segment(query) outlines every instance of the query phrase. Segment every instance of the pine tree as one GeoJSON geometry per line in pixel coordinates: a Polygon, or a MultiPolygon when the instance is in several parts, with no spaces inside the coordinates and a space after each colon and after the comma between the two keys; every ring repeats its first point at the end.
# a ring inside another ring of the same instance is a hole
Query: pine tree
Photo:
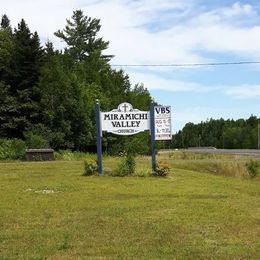
{"type": "Polygon", "coordinates": [[[9,89],[10,91],[10,86],[5,85],[4,82],[0,82],[0,136],[9,138],[10,137],[15,136],[17,124],[19,124],[15,115],[17,112],[18,107],[18,103],[16,102],[16,98],[11,95],[9,89]]]}
{"type": "Polygon", "coordinates": [[[42,56],[42,51],[37,33],[32,34],[29,29],[24,20],[22,19],[18,26],[18,28],[14,30],[13,39],[13,47],[12,60],[9,73],[4,80],[6,85],[10,86],[8,92],[16,101],[17,105],[15,110],[12,114],[13,121],[12,128],[17,130],[12,131],[12,136],[8,137],[23,137],[23,132],[34,123],[36,123],[39,119],[39,108],[38,103],[40,98],[38,93],[35,92],[34,89],[38,82],[40,68],[42,56]]]}
{"type": "Polygon", "coordinates": [[[12,33],[12,28],[10,24],[10,21],[6,14],[5,13],[2,17],[1,22],[1,30],[4,30],[10,33],[12,33]]]}
{"type": "Polygon", "coordinates": [[[8,17],[5,15],[3,15],[1,20],[0,33],[0,79],[1,81],[5,81],[8,76],[10,76],[10,71],[11,63],[13,59],[12,54],[13,56],[14,44],[12,32],[12,29],[10,25],[10,21],[8,17]]]}
{"type": "Polygon", "coordinates": [[[14,45],[13,37],[8,32],[1,30],[0,31],[0,80],[4,81],[8,80],[11,76],[11,65],[13,61],[14,45]]]}
{"type": "Polygon", "coordinates": [[[55,35],[65,41],[68,46],[67,52],[73,57],[75,61],[82,61],[91,56],[92,55],[96,55],[100,58],[107,60],[108,61],[114,56],[109,55],[103,55],[102,52],[108,48],[109,42],[105,41],[101,38],[97,38],[97,35],[100,30],[101,26],[100,24],[100,20],[95,18],[93,20],[91,17],[85,16],[81,10],[74,11],[72,16],[72,20],[67,19],[67,24],[64,30],[58,30],[55,35]]]}

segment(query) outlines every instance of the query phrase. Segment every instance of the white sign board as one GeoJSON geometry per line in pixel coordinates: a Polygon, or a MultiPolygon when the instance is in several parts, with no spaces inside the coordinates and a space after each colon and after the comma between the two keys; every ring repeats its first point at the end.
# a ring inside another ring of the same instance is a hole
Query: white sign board
{"type": "Polygon", "coordinates": [[[119,105],[118,108],[108,112],[101,112],[101,125],[102,131],[107,131],[119,135],[132,135],[150,129],[150,113],[147,111],[141,111],[137,109],[133,109],[132,104],[125,102],[119,105]]]}
{"type": "Polygon", "coordinates": [[[155,136],[155,140],[170,140],[172,139],[171,130],[171,107],[169,106],[155,106],[154,108],[155,136]]]}

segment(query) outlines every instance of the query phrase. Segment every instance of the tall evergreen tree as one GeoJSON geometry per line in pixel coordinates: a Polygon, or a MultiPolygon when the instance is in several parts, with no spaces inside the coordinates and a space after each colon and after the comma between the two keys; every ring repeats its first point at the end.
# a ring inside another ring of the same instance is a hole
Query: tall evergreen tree
{"type": "Polygon", "coordinates": [[[3,30],[0,30],[0,80],[5,81],[9,81],[12,75],[12,69],[11,69],[13,61],[14,45],[14,43],[12,35],[7,32],[3,30]]]}
{"type": "Polygon", "coordinates": [[[37,32],[33,34],[30,32],[29,28],[23,19],[18,25],[18,29],[15,29],[14,35],[15,43],[15,72],[13,86],[15,90],[32,89],[32,87],[36,85],[38,81],[39,76],[39,72],[43,54],[43,52],[37,32]]]}
{"type": "Polygon", "coordinates": [[[10,91],[10,86],[5,85],[5,83],[0,81],[0,137],[4,137],[8,138],[12,137],[16,135],[16,127],[19,122],[18,122],[16,117],[14,116],[17,112],[18,107],[18,103],[16,102],[16,98],[11,95],[9,89],[10,91]]]}
{"type": "Polygon", "coordinates": [[[105,41],[101,38],[98,38],[97,35],[101,27],[99,19],[89,17],[84,15],[81,10],[74,11],[72,16],[72,20],[67,19],[67,24],[65,29],[56,31],[55,35],[65,41],[68,46],[67,52],[73,57],[75,61],[83,61],[88,57],[92,55],[96,55],[101,58],[109,61],[113,57],[110,55],[105,55],[101,53],[108,48],[109,42],[105,41]]]}
{"type": "Polygon", "coordinates": [[[10,24],[10,21],[7,15],[5,13],[2,17],[1,21],[1,25],[0,26],[1,26],[1,30],[4,30],[10,33],[12,33],[12,28],[10,24]]]}
{"type": "Polygon", "coordinates": [[[6,78],[10,77],[10,71],[11,63],[13,59],[12,55],[13,55],[14,48],[14,44],[12,32],[12,29],[10,25],[10,21],[7,15],[3,15],[1,20],[0,33],[0,80],[4,81],[7,79],[6,78]]]}
{"type": "Polygon", "coordinates": [[[14,30],[13,39],[13,47],[12,60],[10,68],[9,75],[5,80],[5,84],[10,85],[9,92],[12,97],[16,99],[18,106],[13,114],[13,126],[16,130],[11,137],[22,137],[24,131],[34,123],[36,123],[39,119],[39,110],[38,103],[40,99],[38,94],[34,90],[34,89],[38,82],[40,68],[42,56],[42,51],[37,33],[32,34],[24,20],[22,19],[18,26],[18,28],[14,30]]]}
{"type": "Polygon", "coordinates": [[[9,18],[5,15],[3,15],[1,20],[0,35],[0,136],[7,137],[12,137],[15,135],[16,127],[17,122],[14,116],[18,108],[18,104],[16,98],[12,95],[10,91],[10,87],[9,83],[13,73],[13,60],[14,60],[13,56],[15,48],[14,45],[14,41],[11,27],[9,18]]]}

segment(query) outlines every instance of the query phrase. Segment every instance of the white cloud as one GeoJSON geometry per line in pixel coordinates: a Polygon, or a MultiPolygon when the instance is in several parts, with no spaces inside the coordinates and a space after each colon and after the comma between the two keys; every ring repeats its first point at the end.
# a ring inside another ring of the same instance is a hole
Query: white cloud
{"type": "Polygon", "coordinates": [[[207,61],[208,57],[203,53],[204,49],[209,52],[230,53],[248,58],[260,58],[260,26],[243,27],[236,24],[236,20],[242,21],[241,17],[246,15],[248,20],[252,16],[258,16],[252,5],[237,2],[230,6],[204,12],[197,13],[196,1],[180,0],[168,0],[164,1],[152,0],[129,1],[125,0],[104,1],[86,0],[71,1],[67,0],[48,0],[42,1],[28,0],[23,1],[11,0],[0,2],[0,9],[9,16],[14,26],[24,17],[32,31],[38,31],[42,39],[54,41],[57,47],[63,46],[53,33],[59,29],[64,28],[66,21],[72,14],[73,9],[82,8],[88,16],[101,18],[102,34],[106,40],[110,41],[109,52],[116,55],[113,63],[133,63],[137,64],[150,63],[160,63],[164,64],[175,63],[194,63],[207,61]],[[160,27],[163,18],[168,19],[162,23],[167,23],[167,29],[153,31],[147,28],[160,27]],[[173,16],[178,16],[184,14],[181,21],[175,21],[173,16]],[[172,17],[168,15],[169,10],[173,12],[172,17]],[[189,12],[186,10],[194,10],[189,12]]]}
{"type": "Polygon", "coordinates": [[[240,2],[236,2],[230,7],[221,9],[222,13],[227,17],[231,17],[243,15],[255,15],[256,13],[251,5],[247,4],[241,4],[240,2]]]}
{"type": "Polygon", "coordinates": [[[225,94],[237,99],[255,99],[260,98],[260,85],[241,85],[243,86],[228,87],[226,91],[225,89],[225,94]]]}
{"type": "Polygon", "coordinates": [[[171,78],[167,78],[159,77],[153,74],[145,72],[146,73],[134,72],[129,71],[130,79],[132,83],[143,83],[150,90],[160,90],[170,92],[182,92],[205,93],[217,93],[231,97],[233,99],[256,99],[260,98],[260,85],[204,85],[200,83],[196,82],[180,80],[175,80],[171,78]]]}
{"type": "Polygon", "coordinates": [[[231,26],[211,25],[198,28],[195,33],[201,36],[197,45],[202,49],[216,53],[220,53],[233,54],[237,55],[241,57],[247,57],[247,59],[255,59],[260,58],[260,26],[256,26],[251,28],[235,28],[231,26]]]}
{"type": "Polygon", "coordinates": [[[31,31],[37,31],[44,43],[48,38],[55,43],[57,47],[63,46],[58,39],[52,34],[59,29],[64,27],[67,17],[71,16],[74,7],[69,0],[54,0],[56,1],[48,0],[42,1],[26,0],[22,1],[12,0],[7,1],[1,1],[0,5],[1,13],[3,14],[7,14],[11,21],[12,27],[16,27],[23,17],[24,18],[29,27],[31,31]]]}
{"type": "Polygon", "coordinates": [[[168,3],[155,5],[155,0],[152,4],[142,5],[145,1],[138,1],[139,8],[137,8],[135,2],[126,7],[122,2],[116,1],[112,3],[108,2],[86,7],[86,11],[93,13],[93,16],[100,17],[102,25],[102,33],[105,39],[110,39],[110,46],[109,51],[116,54],[116,56],[112,63],[127,64],[132,63],[136,64],[153,63],[163,63],[180,62],[184,60],[188,62],[197,62],[205,60],[194,52],[194,54],[186,48],[185,39],[178,37],[179,31],[159,31],[155,33],[146,29],[143,25],[152,21],[153,14],[169,5],[180,9],[180,1],[177,1],[179,5],[176,6],[176,1],[165,1],[168,3]]]}
{"type": "Polygon", "coordinates": [[[202,24],[206,25],[210,23],[219,23],[228,22],[232,23],[236,22],[236,19],[240,20],[242,16],[243,17],[247,17],[248,19],[252,19],[252,17],[257,15],[257,13],[251,5],[247,4],[242,4],[238,2],[237,2],[232,5],[227,7],[221,7],[205,12],[200,13],[198,16],[193,18],[192,21],[196,24],[202,24]]]}
{"type": "Polygon", "coordinates": [[[153,74],[146,73],[132,72],[128,72],[132,83],[144,83],[146,87],[150,90],[160,90],[172,92],[208,92],[209,88],[198,83],[188,82],[186,81],[174,80],[170,78],[165,78],[159,77],[153,74]],[[142,81],[145,79],[145,82],[142,81]]]}
{"type": "Polygon", "coordinates": [[[153,63],[165,64],[174,63],[195,63],[208,61],[208,55],[204,54],[204,51],[215,53],[231,54],[248,59],[255,59],[260,58],[260,26],[255,26],[247,27],[240,24],[246,14],[248,20],[253,15],[257,16],[257,13],[251,5],[244,5],[236,3],[229,7],[221,8],[215,10],[194,15],[190,17],[184,17],[183,21],[167,20],[167,29],[153,31],[147,28],[157,27],[165,13],[160,12],[167,7],[171,7],[175,10],[180,10],[180,13],[185,12],[185,8],[190,8],[193,6],[186,1],[183,2],[179,1],[152,1],[148,3],[144,0],[142,1],[130,1],[126,8],[126,1],[107,1],[86,7],[86,11],[94,14],[93,16],[100,17],[103,27],[103,33],[106,39],[110,40],[110,47],[109,51],[116,54],[113,63],[132,63],[136,64],[153,63]],[[239,24],[235,23],[239,20],[239,24]]]}

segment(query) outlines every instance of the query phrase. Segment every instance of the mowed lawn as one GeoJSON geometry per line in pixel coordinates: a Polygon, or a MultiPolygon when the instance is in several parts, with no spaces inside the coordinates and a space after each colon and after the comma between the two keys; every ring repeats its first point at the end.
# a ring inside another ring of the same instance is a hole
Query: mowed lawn
{"type": "Polygon", "coordinates": [[[153,259],[157,258],[166,259],[260,259],[260,182],[256,180],[244,179],[219,176],[198,172],[173,168],[168,178],[117,177],[99,176],[83,177],[83,161],[56,161],[58,162],[12,163],[0,163],[0,259],[82,259],[95,258],[124,259],[153,259]]]}

